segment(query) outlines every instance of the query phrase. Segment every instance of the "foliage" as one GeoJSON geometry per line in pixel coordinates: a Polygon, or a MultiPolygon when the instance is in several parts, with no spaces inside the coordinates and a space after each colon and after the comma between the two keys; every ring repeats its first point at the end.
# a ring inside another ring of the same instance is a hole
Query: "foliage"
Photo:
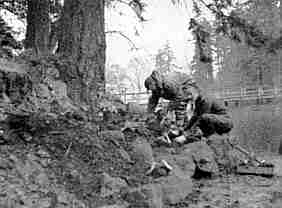
{"type": "Polygon", "coordinates": [[[143,58],[139,56],[134,56],[136,57],[131,58],[129,62],[128,67],[129,71],[127,72],[131,78],[132,79],[134,88],[140,92],[141,92],[144,87],[144,81],[146,77],[150,73],[151,69],[147,62],[143,58]]]}
{"type": "Polygon", "coordinates": [[[114,93],[122,93],[122,89],[123,90],[126,88],[128,88],[128,84],[132,89],[134,83],[132,83],[132,81],[131,77],[127,75],[125,68],[124,68],[117,64],[115,64],[108,67],[107,67],[106,71],[106,75],[107,91],[114,93]]]}
{"type": "Polygon", "coordinates": [[[139,56],[133,56],[129,61],[128,65],[125,67],[123,67],[118,64],[108,65],[106,68],[106,84],[107,90],[108,92],[122,94],[126,88],[127,92],[128,91],[136,92],[137,91],[141,92],[143,90],[145,77],[150,73],[151,69],[151,68],[143,57],[139,56]]]}
{"type": "Polygon", "coordinates": [[[0,10],[4,9],[12,13],[18,17],[20,19],[24,19],[26,17],[27,7],[27,0],[2,0],[0,3],[0,10]]]}
{"type": "Polygon", "coordinates": [[[115,4],[124,4],[126,5],[134,11],[138,19],[142,22],[146,21],[144,17],[143,18],[143,14],[147,5],[144,1],[145,0],[128,0],[130,1],[124,0],[106,0],[105,5],[108,7],[115,7],[115,4]]]}
{"type": "MultiPolygon", "coordinates": [[[[267,4],[276,9],[272,9],[270,13],[275,16],[279,16],[278,0],[274,0],[268,1],[259,0],[255,1],[251,0],[245,2],[226,0],[214,0],[210,1],[200,0],[192,0],[193,8],[195,14],[195,18],[191,18],[190,23],[189,29],[196,33],[197,38],[202,41],[196,43],[200,49],[200,50],[204,50],[201,44],[209,36],[199,22],[201,18],[207,13],[204,12],[208,11],[213,15],[216,21],[215,29],[214,31],[218,34],[223,35],[238,43],[244,43],[252,48],[265,50],[269,53],[275,53],[282,47],[282,43],[281,28],[280,29],[280,33],[277,35],[267,33],[262,29],[258,26],[257,22],[261,19],[257,17],[251,21],[246,16],[242,15],[239,11],[249,11],[250,8],[256,8],[256,5],[262,3],[267,4]]],[[[185,4],[186,0],[170,0],[174,4],[185,4]]],[[[209,61],[203,52],[202,61],[209,61]]],[[[278,18],[276,24],[280,22],[278,18]]],[[[263,17],[262,12],[260,17],[263,17]]]]}
{"type": "MultiPolygon", "coordinates": [[[[27,14],[27,2],[31,0],[2,0],[0,3],[0,10],[5,10],[15,15],[20,19],[25,19],[27,14]]],[[[49,0],[50,2],[50,8],[51,14],[52,16],[56,16],[61,13],[62,8],[61,1],[59,0],[49,0]]]]}
{"type": "Polygon", "coordinates": [[[172,70],[173,70],[175,57],[171,47],[168,41],[162,48],[158,50],[158,52],[155,57],[155,66],[156,70],[158,70],[166,73],[172,70]]]}
{"type": "MultiPolygon", "coordinates": [[[[245,9],[251,6],[255,6],[259,1],[248,1],[245,3],[241,4],[237,2],[236,4],[229,0],[214,0],[210,3],[207,3],[203,0],[193,1],[194,5],[194,9],[198,16],[201,14],[201,8],[208,9],[215,17],[217,21],[216,30],[217,33],[222,34],[228,37],[232,40],[239,42],[244,42],[248,45],[254,48],[263,48],[270,52],[274,52],[282,46],[281,43],[275,46],[273,43],[278,43],[282,36],[276,37],[267,34],[256,25],[256,22],[251,22],[246,19],[239,14],[236,10],[239,8],[237,7],[245,9]]],[[[190,28],[193,29],[198,25],[196,19],[191,19],[196,24],[190,24],[190,28]]],[[[275,0],[272,0],[270,4],[277,8],[278,2],[279,1],[275,0]]],[[[198,32],[201,33],[201,31],[198,32]]]]}
{"type": "MultiPolygon", "coordinates": [[[[252,85],[269,85],[271,86],[280,84],[279,78],[280,68],[279,63],[280,57],[279,50],[275,51],[278,53],[269,53],[269,50],[261,50],[261,48],[250,47],[242,42],[234,42],[222,34],[216,34],[216,41],[215,45],[216,49],[216,60],[215,64],[217,68],[219,77],[222,86],[228,87],[252,85]]],[[[263,31],[264,34],[273,36],[274,39],[279,37],[280,31],[278,7],[277,9],[275,5],[262,1],[256,1],[256,5],[249,5],[248,9],[240,7],[236,9],[236,13],[240,14],[246,21],[251,22],[256,25],[259,30],[263,31]]]]}
{"type": "Polygon", "coordinates": [[[201,20],[200,24],[191,22],[191,24],[197,24],[199,25],[192,27],[194,28],[193,33],[195,41],[195,53],[191,64],[192,66],[192,73],[198,83],[203,89],[208,89],[206,88],[210,87],[213,82],[213,68],[212,61],[213,63],[212,56],[212,48],[213,44],[212,40],[211,33],[212,28],[210,24],[207,20],[203,19],[204,20],[201,20]]]}
{"type": "Polygon", "coordinates": [[[194,37],[196,43],[195,43],[199,57],[198,57],[201,62],[206,63],[212,63],[211,51],[210,46],[211,48],[211,25],[205,19],[200,22],[198,22],[194,19],[191,19],[189,29],[192,30],[194,37]]]}
{"type": "Polygon", "coordinates": [[[13,32],[11,28],[11,27],[8,26],[3,19],[3,18],[0,17],[0,57],[11,57],[12,55],[12,49],[20,49],[21,47],[20,43],[16,40],[15,39],[12,34],[13,32]]]}

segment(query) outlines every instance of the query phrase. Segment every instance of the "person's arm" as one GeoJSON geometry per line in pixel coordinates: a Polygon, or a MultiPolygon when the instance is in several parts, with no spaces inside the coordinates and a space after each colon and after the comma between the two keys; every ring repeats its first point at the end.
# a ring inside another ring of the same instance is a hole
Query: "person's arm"
{"type": "Polygon", "coordinates": [[[149,98],[148,102],[147,111],[149,113],[153,113],[155,109],[158,104],[160,98],[157,94],[153,93],[149,98]]]}
{"type": "Polygon", "coordinates": [[[185,132],[186,130],[190,130],[197,121],[198,120],[198,116],[194,115],[193,115],[188,123],[187,123],[184,128],[185,132]]]}

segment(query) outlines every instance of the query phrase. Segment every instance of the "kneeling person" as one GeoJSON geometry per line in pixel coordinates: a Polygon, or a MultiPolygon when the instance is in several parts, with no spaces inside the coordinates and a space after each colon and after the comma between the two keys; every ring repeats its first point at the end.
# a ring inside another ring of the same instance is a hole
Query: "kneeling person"
{"type": "Polygon", "coordinates": [[[220,135],[228,133],[232,130],[233,126],[232,120],[226,107],[222,104],[206,96],[202,96],[199,89],[197,94],[193,96],[194,98],[194,104],[193,115],[190,120],[185,123],[184,132],[184,136],[189,137],[189,135],[200,135],[207,138],[212,135],[216,133],[220,135]]]}

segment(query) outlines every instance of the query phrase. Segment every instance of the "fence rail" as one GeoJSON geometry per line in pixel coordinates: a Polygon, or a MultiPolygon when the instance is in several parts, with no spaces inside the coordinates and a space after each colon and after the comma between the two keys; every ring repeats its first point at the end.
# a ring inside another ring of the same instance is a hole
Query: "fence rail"
{"type": "MultiPolygon", "coordinates": [[[[280,88],[259,87],[255,88],[246,88],[228,89],[224,89],[220,91],[211,91],[211,90],[207,92],[208,95],[215,98],[216,99],[228,102],[231,102],[244,101],[273,99],[275,98],[282,97],[282,86],[278,87],[280,88]]],[[[146,104],[150,95],[146,92],[128,92],[128,94],[125,90],[124,93],[116,94],[115,95],[121,98],[124,103],[135,102],[139,103],[140,104],[146,104]]]]}

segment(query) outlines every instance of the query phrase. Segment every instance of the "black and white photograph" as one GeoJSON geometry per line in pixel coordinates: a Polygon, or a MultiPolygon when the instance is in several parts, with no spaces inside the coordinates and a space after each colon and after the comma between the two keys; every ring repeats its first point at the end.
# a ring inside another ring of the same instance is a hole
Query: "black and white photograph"
{"type": "Polygon", "coordinates": [[[0,0],[0,208],[282,208],[282,17],[281,0],[0,0]]]}

